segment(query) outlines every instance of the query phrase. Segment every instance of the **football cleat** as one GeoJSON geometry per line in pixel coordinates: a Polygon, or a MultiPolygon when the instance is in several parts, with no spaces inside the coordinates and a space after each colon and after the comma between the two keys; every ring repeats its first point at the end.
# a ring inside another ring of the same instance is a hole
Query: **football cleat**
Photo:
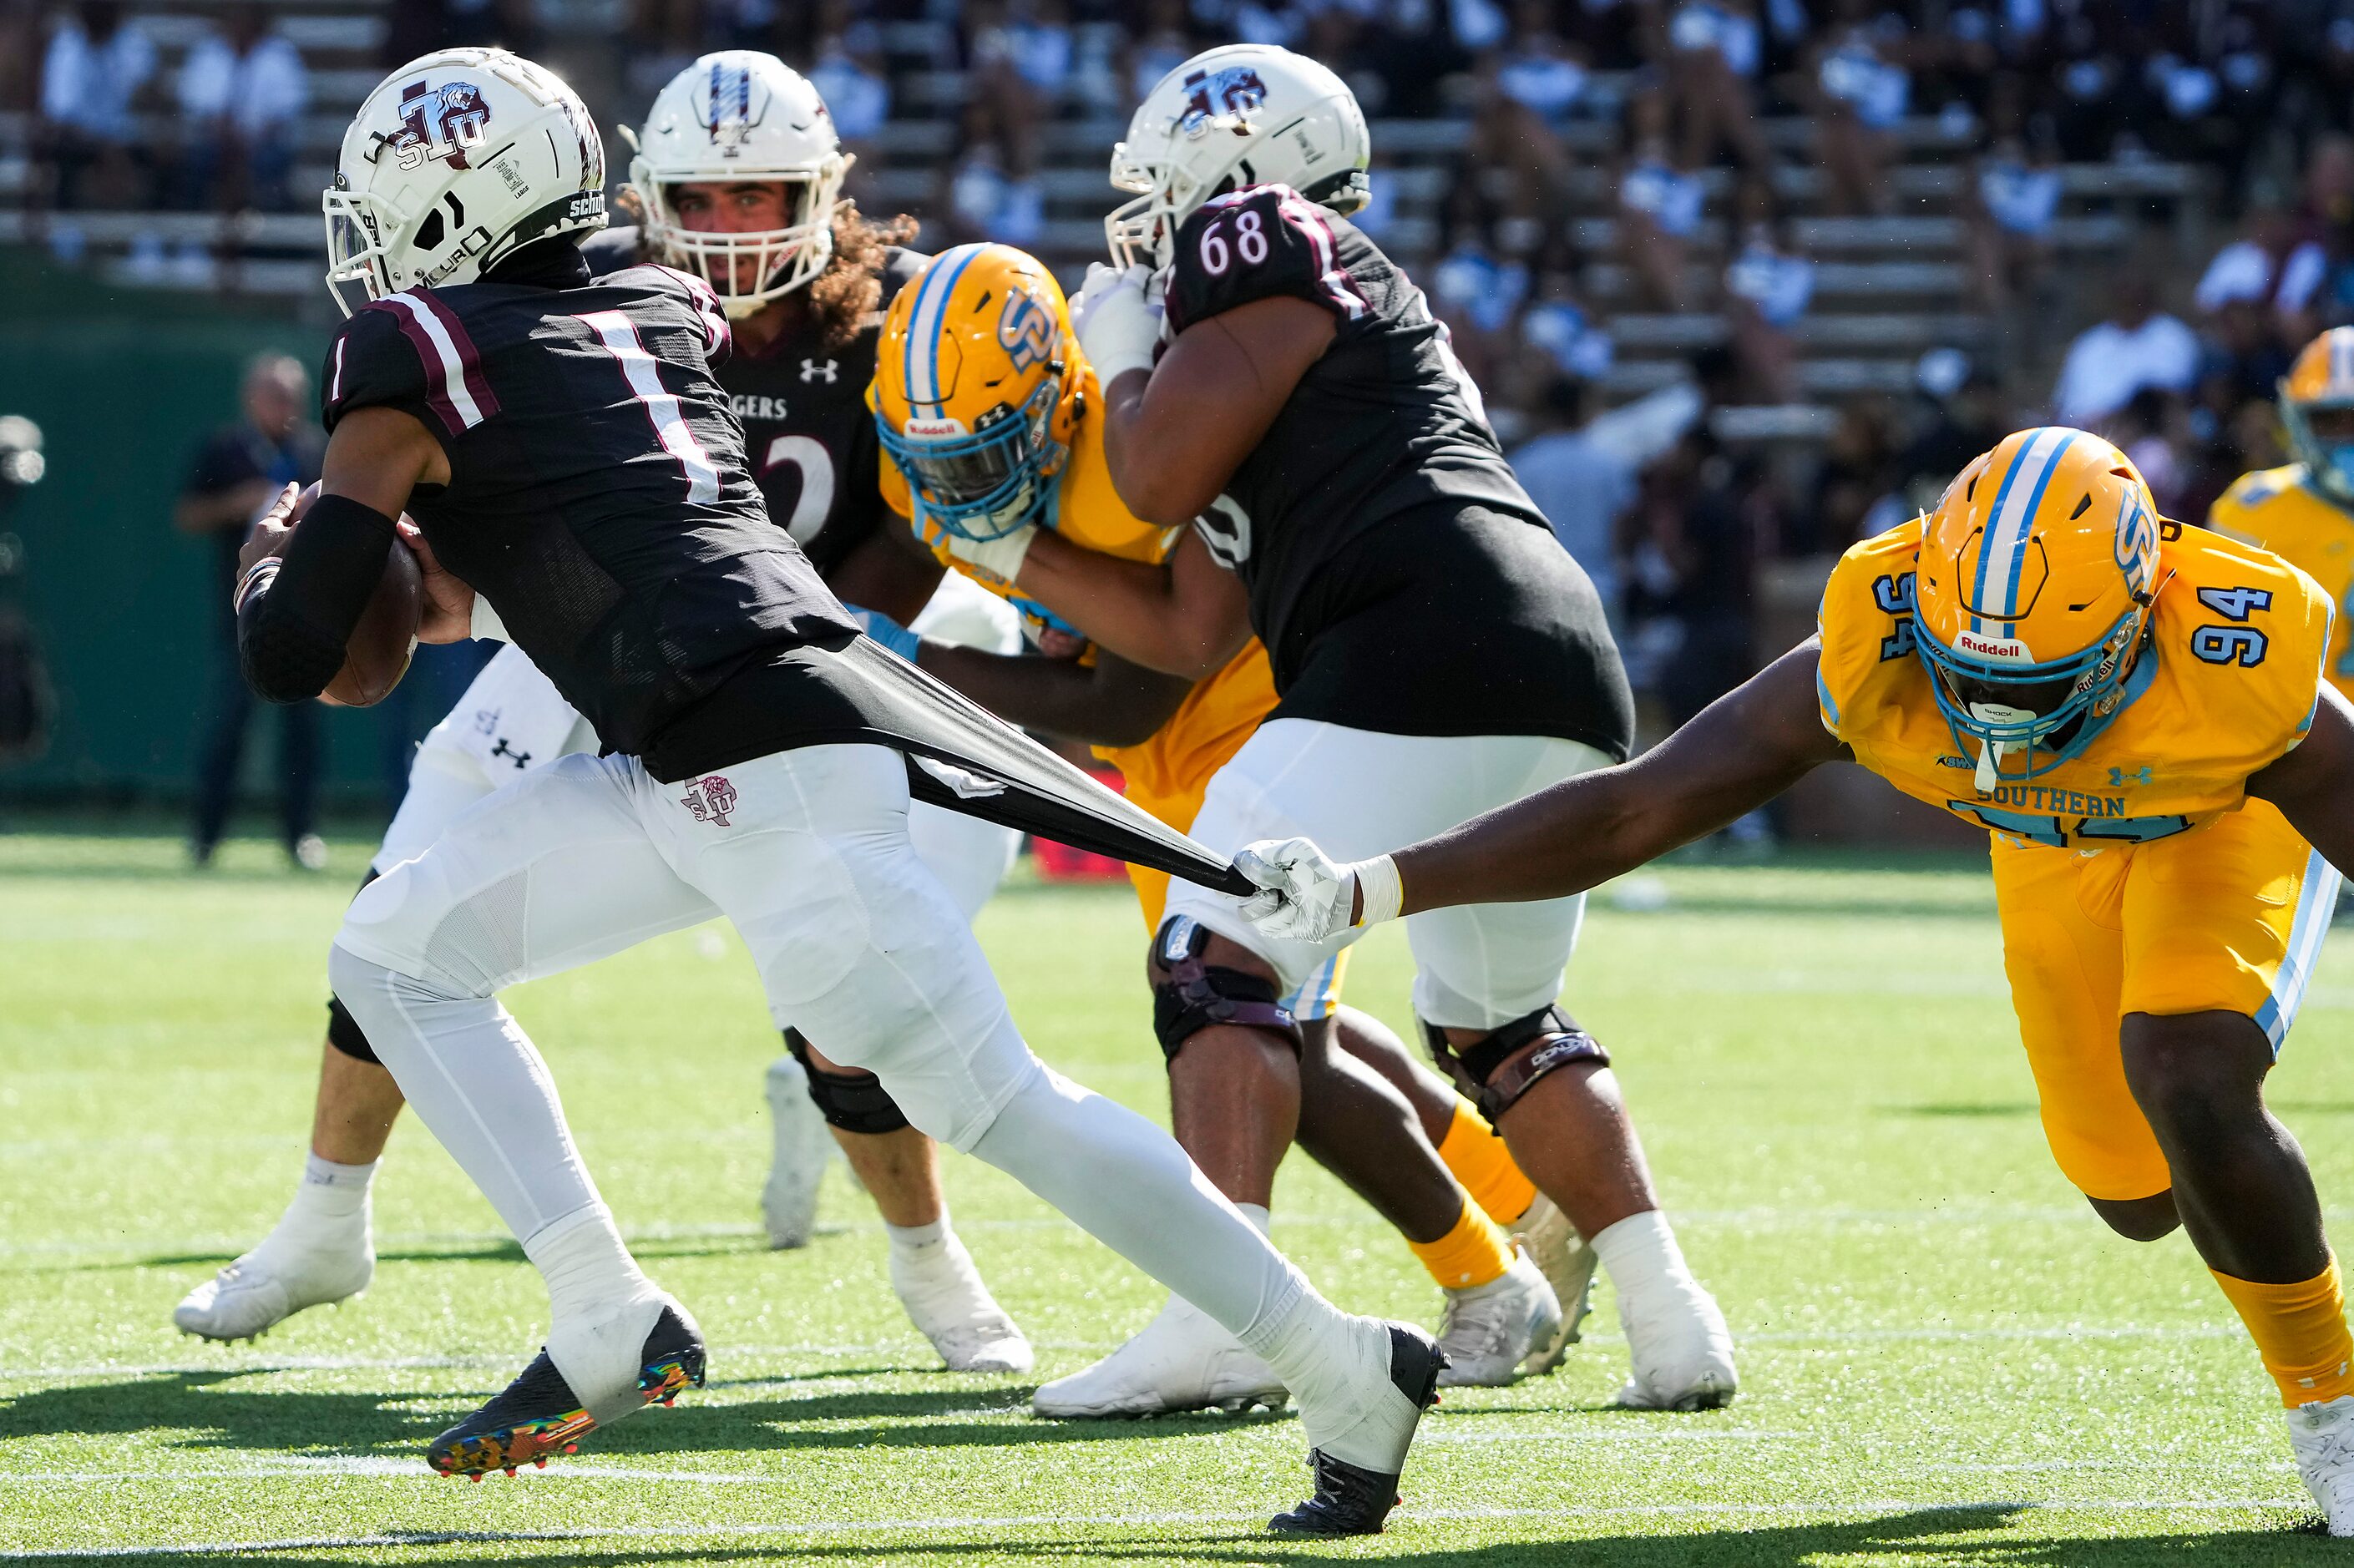
{"type": "Polygon", "coordinates": [[[1373,1374],[1387,1386],[1342,1401],[1353,1414],[1343,1427],[1330,1435],[1318,1434],[1322,1402],[1302,1401],[1301,1418],[1312,1439],[1309,1460],[1316,1481],[1313,1497],[1269,1521],[1268,1529],[1276,1533],[1331,1537],[1379,1533],[1390,1510],[1401,1500],[1397,1489],[1405,1459],[1424,1412],[1437,1403],[1437,1387],[1448,1363],[1444,1351],[1426,1334],[1405,1325],[1361,1318],[1350,1327],[1384,1342],[1374,1345],[1373,1374]]]}
{"type": "Polygon", "coordinates": [[[2304,1404],[2285,1414],[2293,1449],[2299,1474],[2323,1514],[2329,1536],[2354,1537],[2354,1394],[2326,1402],[2304,1404]]]}
{"type": "Polygon", "coordinates": [[[366,1290],[372,1279],[375,1258],[365,1224],[352,1231],[348,1247],[293,1241],[275,1231],[252,1251],[236,1259],[186,1294],[173,1311],[173,1321],[182,1331],[217,1341],[255,1339],[302,1309],[347,1299],[366,1290]]]}
{"type": "Polygon", "coordinates": [[[1566,1216],[1550,1199],[1539,1192],[1530,1208],[1511,1227],[1512,1235],[1552,1287],[1561,1308],[1561,1319],[1551,1337],[1534,1345],[1522,1367],[1532,1375],[1552,1372],[1564,1361],[1568,1345],[1580,1341],[1584,1321],[1591,1311],[1598,1255],[1566,1216]]]}
{"type": "MultiPolygon", "coordinates": [[[[480,1478],[496,1469],[513,1477],[525,1462],[544,1467],[549,1454],[576,1452],[578,1438],[600,1424],[544,1348],[505,1390],[432,1441],[427,1453],[429,1465],[443,1475],[480,1478]]],[[[665,1301],[640,1352],[634,1395],[599,1402],[608,1409],[600,1421],[605,1425],[649,1404],[671,1404],[687,1387],[702,1387],[705,1374],[705,1349],[697,1326],[675,1304],[665,1301]]]]}
{"type": "Polygon", "coordinates": [[[1617,1307],[1629,1350],[1632,1374],[1614,1402],[1623,1408],[1690,1412],[1720,1408],[1731,1403],[1737,1392],[1732,1336],[1714,1298],[1687,1274],[1679,1280],[1644,1293],[1641,1298],[1622,1289],[1617,1307]]]}
{"type": "Polygon", "coordinates": [[[1526,1253],[1516,1251],[1509,1269],[1498,1278],[1481,1286],[1448,1291],[1438,1342],[1449,1363],[1440,1381],[1443,1386],[1507,1386],[1515,1380],[1524,1361],[1538,1360],[1542,1347],[1556,1340],[1564,1311],[1553,1289],[1526,1253]]]}
{"type": "Polygon", "coordinates": [[[1161,1315],[1112,1353],[1076,1373],[1041,1385],[1034,1395],[1034,1414],[1050,1418],[1094,1418],[1150,1415],[1197,1409],[1243,1410],[1257,1405],[1281,1409],[1289,1395],[1269,1365],[1190,1304],[1173,1296],[1161,1315]]]}
{"type": "Polygon", "coordinates": [[[912,1249],[893,1246],[888,1256],[892,1285],[914,1325],[925,1334],[949,1371],[1025,1373],[1034,1365],[1034,1352],[1023,1334],[992,1298],[960,1239],[950,1230],[938,1243],[912,1249]]]}
{"type": "Polygon", "coordinates": [[[773,1146],[771,1168],[760,1197],[764,1224],[771,1248],[790,1249],[806,1246],[811,1239],[821,1181],[834,1144],[822,1115],[809,1096],[807,1072],[794,1057],[787,1054],[774,1060],[767,1071],[766,1094],[772,1118],[773,1146]]]}

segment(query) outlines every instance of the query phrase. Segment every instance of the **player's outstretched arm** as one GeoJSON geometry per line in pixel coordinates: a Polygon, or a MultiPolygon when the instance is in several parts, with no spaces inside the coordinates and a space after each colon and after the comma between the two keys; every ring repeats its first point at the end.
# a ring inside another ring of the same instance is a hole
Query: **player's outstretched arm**
{"type": "Polygon", "coordinates": [[[1579,776],[1394,853],[1338,867],[1305,841],[1251,845],[1237,856],[1236,865],[1265,890],[1244,904],[1245,914],[1275,934],[1319,939],[1342,927],[1449,906],[1553,898],[1582,892],[1723,825],[1774,798],[1816,767],[1845,754],[1819,720],[1817,694],[1818,643],[1810,638],[1695,717],[1656,747],[1632,762],[1579,776]]]}
{"type": "Polygon", "coordinates": [[[2354,705],[2325,681],[2319,687],[2318,699],[2307,734],[2298,746],[2247,779],[2247,794],[2272,802],[2326,860],[2341,871],[2354,863],[2354,705]]]}
{"type": "Polygon", "coordinates": [[[1082,664],[1077,659],[996,653],[974,648],[924,641],[917,662],[921,668],[1010,723],[1060,736],[1100,746],[1134,746],[1150,737],[1175,712],[1193,687],[1189,680],[1155,672],[1100,651],[1094,664],[1082,664]]]}
{"type": "Polygon", "coordinates": [[[305,701],[319,695],[344,664],[345,646],[384,571],[387,553],[398,535],[396,521],[418,482],[448,481],[450,469],[440,447],[414,418],[389,408],[370,407],[354,410],[338,422],[326,450],[320,496],[293,527],[292,500],[257,524],[241,555],[236,605],[241,668],[254,693],[273,704],[305,701]]]}

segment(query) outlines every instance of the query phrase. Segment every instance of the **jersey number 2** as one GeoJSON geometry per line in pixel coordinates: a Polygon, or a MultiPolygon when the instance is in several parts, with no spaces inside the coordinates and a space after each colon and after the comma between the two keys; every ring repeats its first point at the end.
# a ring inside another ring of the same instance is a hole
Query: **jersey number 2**
{"type": "Polygon", "coordinates": [[[688,483],[687,501],[691,503],[714,503],[720,498],[721,471],[695,437],[684,414],[679,398],[662,385],[656,358],[646,349],[633,322],[625,313],[617,310],[587,313],[578,316],[619,364],[634,399],[643,407],[663,449],[679,461],[688,483]]]}
{"type": "Polygon", "coordinates": [[[762,461],[762,475],[787,463],[797,469],[801,482],[790,518],[785,520],[786,530],[796,542],[807,546],[823,528],[832,508],[835,486],[834,468],[829,451],[822,443],[807,435],[789,434],[772,439],[762,461]]]}

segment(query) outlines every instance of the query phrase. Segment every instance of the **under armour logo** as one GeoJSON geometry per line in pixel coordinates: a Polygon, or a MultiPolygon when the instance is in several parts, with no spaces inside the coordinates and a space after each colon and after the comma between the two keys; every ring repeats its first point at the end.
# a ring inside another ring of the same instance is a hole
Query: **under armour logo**
{"type": "Polygon", "coordinates": [[[714,775],[688,781],[682,801],[697,821],[706,821],[721,826],[729,825],[727,813],[735,810],[737,800],[737,791],[724,776],[714,775]]]}
{"type": "Polygon", "coordinates": [[[2122,767],[2112,766],[2108,770],[2108,785],[2113,788],[2120,788],[2128,784],[2149,785],[2154,781],[2152,766],[2143,765],[2137,773],[2128,775],[2122,767]]]}
{"type": "Polygon", "coordinates": [[[805,385],[822,380],[829,385],[838,381],[838,361],[830,358],[820,364],[816,359],[804,357],[801,362],[801,379],[805,385]]]}
{"type": "Polygon", "coordinates": [[[531,753],[511,750],[507,737],[501,736],[490,754],[493,758],[506,758],[511,759],[514,767],[519,770],[526,769],[531,759],[531,753]]]}

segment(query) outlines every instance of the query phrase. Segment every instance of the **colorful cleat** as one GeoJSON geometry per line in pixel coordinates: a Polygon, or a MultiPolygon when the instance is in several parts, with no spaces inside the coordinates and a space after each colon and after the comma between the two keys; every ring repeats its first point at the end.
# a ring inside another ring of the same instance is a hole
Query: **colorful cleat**
{"type": "MultiPolygon", "coordinates": [[[[543,1349],[514,1382],[472,1414],[434,1439],[428,1451],[429,1465],[451,1478],[463,1474],[477,1481],[494,1469],[513,1477],[524,1462],[544,1469],[551,1454],[578,1452],[578,1439],[599,1425],[543,1349]]],[[[666,1306],[645,1340],[636,1386],[642,1404],[670,1405],[687,1386],[701,1387],[705,1381],[705,1349],[695,1328],[676,1309],[666,1306]]]]}

